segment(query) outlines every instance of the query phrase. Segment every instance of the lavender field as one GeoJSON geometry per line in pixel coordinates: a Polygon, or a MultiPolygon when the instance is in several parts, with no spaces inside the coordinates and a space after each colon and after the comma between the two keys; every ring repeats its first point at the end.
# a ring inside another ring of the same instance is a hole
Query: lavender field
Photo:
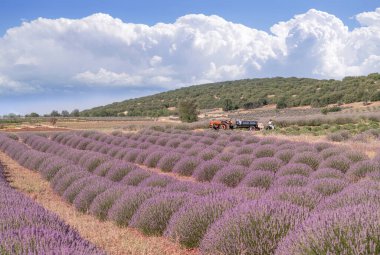
{"type": "MultiPolygon", "coordinates": [[[[188,248],[195,248],[204,254],[380,254],[380,156],[370,159],[366,154],[327,143],[302,143],[270,138],[259,138],[249,133],[237,132],[194,132],[171,129],[149,129],[134,133],[124,133],[115,132],[111,135],[93,131],[84,131],[53,133],[38,133],[0,134],[0,149],[23,166],[39,173],[50,182],[53,190],[79,211],[91,214],[102,220],[114,221],[118,226],[136,228],[146,235],[161,235],[188,248]]],[[[83,253],[96,254],[86,249],[94,248],[79,241],[83,253]]],[[[4,210],[17,210],[19,203],[10,203],[4,210]]],[[[1,234],[0,248],[8,250],[7,242],[1,234]]],[[[10,189],[3,181],[1,189],[10,189]]],[[[54,221],[52,229],[56,230],[54,221]]]]}
{"type": "Polygon", "coordinates": [[[77,232],[58,218],[55,214],[51,213],[20,193],[10,187],[4,178],[2,166],[0,164],[0,254],[79,254],[106,254],[87,241],[83,240],[77,232]]]}

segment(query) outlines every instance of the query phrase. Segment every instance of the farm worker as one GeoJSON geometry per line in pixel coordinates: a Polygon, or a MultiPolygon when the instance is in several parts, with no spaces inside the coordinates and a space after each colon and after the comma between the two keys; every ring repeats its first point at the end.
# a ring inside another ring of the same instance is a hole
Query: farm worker
{"type": "Polygon", "coordinates": [[[275,127],[271,119],[270,119],[268,123],[269,130],[270,129],[274,129],[275,127]]]}

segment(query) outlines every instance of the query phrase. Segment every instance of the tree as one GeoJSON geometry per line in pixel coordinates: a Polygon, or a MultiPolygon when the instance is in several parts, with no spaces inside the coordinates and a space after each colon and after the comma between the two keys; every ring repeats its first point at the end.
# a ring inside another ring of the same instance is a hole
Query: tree
{"type": "Polygon", "coordinates": [[[184,122],[188,122],[188,123],[197,121],[198,117],[197,115],[198,115],[197,107],[194,101],[180,101],[178,106],[179,116],[180,120],[184,122]]]}
{"type": "Polygon", "coordinates": [[[57,122],[57,118],[53,117],[51,117],[49,121],[51,125],[55,126],[56,122],[57,122]]]}
{"type": "Polygon", "coordinates": [[[39,117],[40,115],[34,112],[31,113],[27,116],[32,117],[39,117]]]}
{"type": "Polygon", "coordinates": [[[277,103],[276,108],[278,109],[282,109],[287,108],[286,98],[282,97],[282,99],[281,97],[277,103]]]}
{"type": "Polygon", "coordinates": [[[53,110],[50,114],[51,117],[56,117],[60,116],[59,112],[55,110],[53,110]]]}
{"type": "Polygon", "coordinates": [[[78,109],[74,109],[70,114],[70,116],[75,117],[79,117],[80,115],[80,113],[78,109]]]}
{"type": "Polygon", "coordinates": [[[25,114],[25,117],[29,117],[34,118],[40,117],[41,116],[37,113],[33,112],[29,114],[25,114]]]}
{"type": "Polygon", "coordinates": [[[223,107],[223,111],[229,111],[234,109],[234,107],[231,99],[225,99],[224,102],[223,107]]]}
{"type": "Polygon", "coordinates": [[[69,112],[67,110],[63,110],[61,113],[62,116],[65,117],[69,117],[69,112]]]}

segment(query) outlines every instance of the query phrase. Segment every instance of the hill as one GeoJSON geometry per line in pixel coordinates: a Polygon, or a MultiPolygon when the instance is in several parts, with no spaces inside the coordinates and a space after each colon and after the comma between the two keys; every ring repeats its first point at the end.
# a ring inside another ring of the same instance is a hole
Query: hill
{"type": "Polygon", "coordinates": [[[126,112],[128,116],[165,116],[176,114],[176,108],[180,101],[191,99],[195,101],[199,109],[203,109],[222,108],[226,110],[239,109],[237,108],[251,109],[258,108],[268,104],[276,104],[280,108],[303,106],[310,105],[314,107],[323,107],[329,104],[375,101],[380,101],[380,74],[376,73],[367,76],[347,77],[342,80],[323,80],[304,78],[285,78],[279,77],[271,78],[249,79],[191,86],[144,97],[117,102],[104,106],[97,107],[80,112],[81,116],[89,116],[93,117],[102,116],[118,116],[122,115],[126,112]]]}

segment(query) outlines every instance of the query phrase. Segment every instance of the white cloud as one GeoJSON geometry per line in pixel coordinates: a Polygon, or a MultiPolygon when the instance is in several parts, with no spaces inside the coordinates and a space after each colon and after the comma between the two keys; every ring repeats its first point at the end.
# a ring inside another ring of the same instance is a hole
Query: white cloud
{"type": "Polygon", "coordinates": [[[364,12],[357,15],[356,14],[356,18],[360,23],[361,25],[366,26],[379,26],[380,24],[380,8],[378,8],[373,12],[364,12]]]}
{"type": "Polygon", "coordinates": [[[341,78],[347,75],[362,75],[380,70],[380,7],[373,12],[360,13],[356,17],[361,26],[351,31],[334,15],[312,9],[306,13],[297,15],[291,20],[275,24],[269,33],[242,25],[229,22],[218,16],[188,15],[181,17],[171,24],[160,23],[153,26],[127,23],[106,14],[96,14],[80,19],[48,19],[40,18],[9,30],[0,40],[0,94],[10,90],[16,93],[25,90],[58,89],[77,86],[148,88],[153,87],[169,89],[187,85],[224,80],[270,76],[300,76],[326,78],[341,78]]]}
{"type": "Polygon", "coordinates": [[[111,86],[109,87],[116,86],[123,86],[134,85],[138,86],[142,81],[142,77],[138,76],[132,76],[126,73],[116,73],[100,68],[98,72],[95,73],[88,71],[78,74],[74,76],[74,80],[76,80],[82,83],[92,85],[111,86]]]}
{"type": "Polygon", "coordinates": [[[24,93],[35,92],[39,90],[39,88],[38,86],[34,87],[24,83],[13,80],[6,76],[0,74],[0,95],[5,94],[24,93]]]}

